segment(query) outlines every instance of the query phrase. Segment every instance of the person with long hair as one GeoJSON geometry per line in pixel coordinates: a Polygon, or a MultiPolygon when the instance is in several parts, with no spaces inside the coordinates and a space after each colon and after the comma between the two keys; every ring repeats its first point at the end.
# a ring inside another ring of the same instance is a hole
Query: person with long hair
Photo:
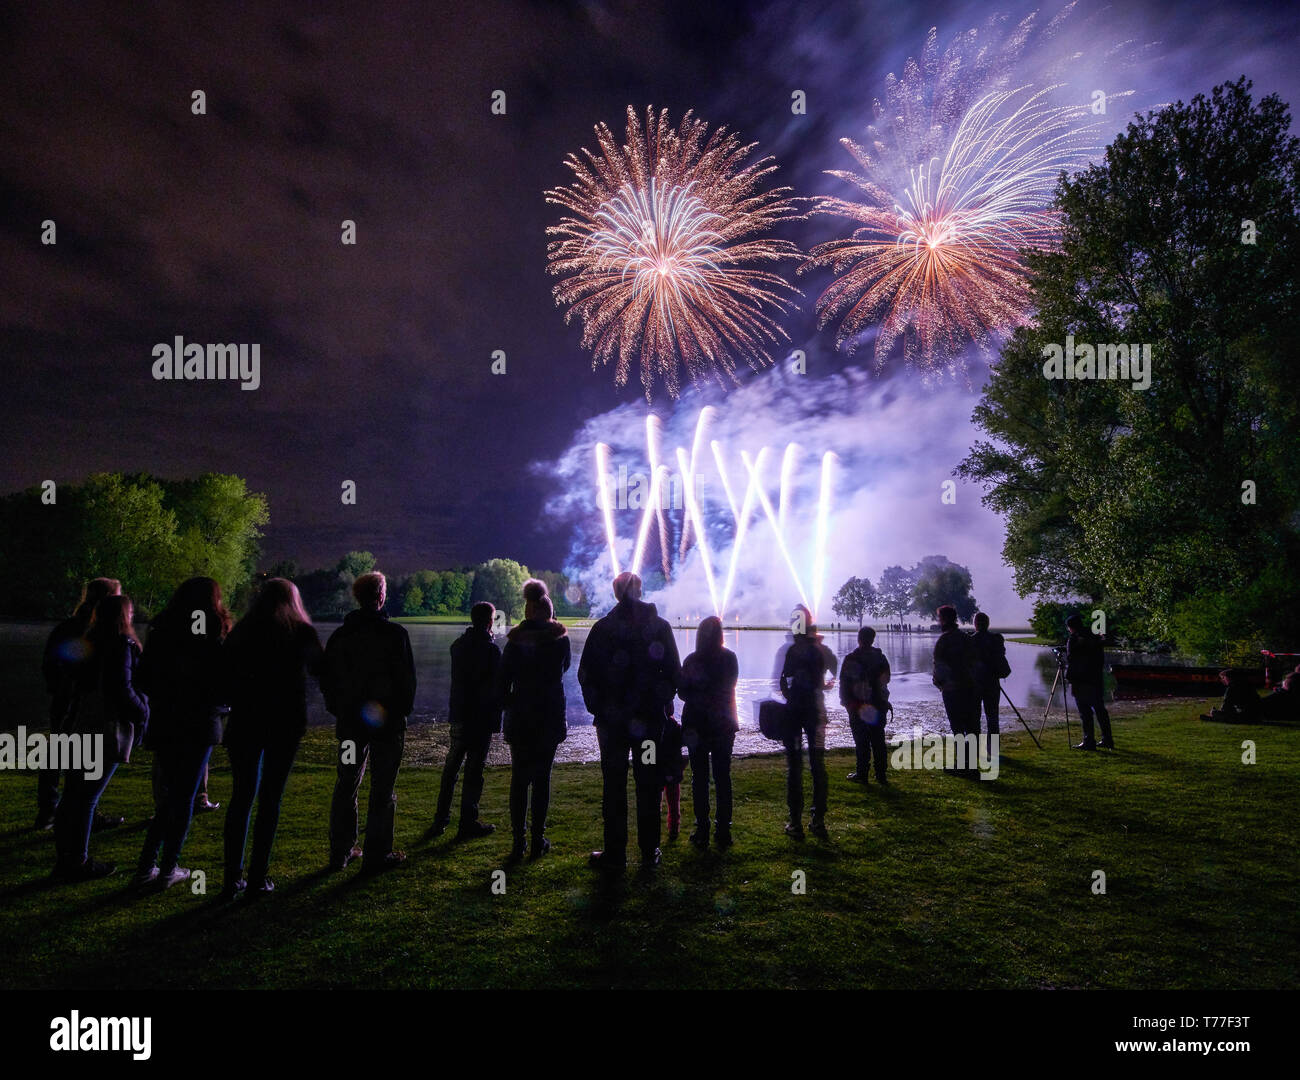
{"type": "Polygon", "coordinates": [[[144,735],[149,719],[148,699],[136,686],[136,674],[142,649],[133,628],[133,605],[128,595],[106,595],[97,602],[85,635],[85,659],[78,667],[72,731],[95,736],[103,750],[95,768],[69,771],[64,796],[58,807],[54,827],[57,859],[53,877],[64,880],[82,880],[114,874],[117,866],[90,859],[89,842],[96,805],[120,763],[127,762],[144,735]]]}
{"type": "Polygon", "coordinates": [[[221,676],[222,646],[233,621],[223,603],[220,583],[209,577],[193,577],[181,584],[152,624],[140,666],[140,680],[151,701],[151,720],[146,744],[154,753],[154,783],[155,813],[146,835],[133,882],[139,888],[156,882],[162,889],[189,879],[191,873],[178,862],[192,820],[196,798],[214,746],[221,742],[223,717],[227,711],[221,676]]]}
{"type": "Polygon", "coordinates": [[[695,830],[690,839],[695,846],[706,847],[709,841],[710,821],[709,786],[710,765],[717,797],[715,841],[721,848],[731,845],[732,809],[731,755],[739,725],[735,697],[739,664],[734,653],[725,647],[723,627],[720,617],[710,616],[701,621],[697,630],[695,650],[683,662],[680,695],[684,703],[682,715],[683,736],[690,756],[695,830]]]}
{"type": "Polygon", "coordinates": [[[522,586],[525,600],[524,619],[508,633],[501,663],[501,699],[505,708],[504,736],[511,749],[510,814],[513,838],[510,857],[516,861],[527,853],[528,813],[531,801],[531,855],[537,859],[551,849],[545,833],[550,797],[551,772],[558,745],[567,737],[567,717],[563,678],[571,663],[571,648],[566,628],[554,618],[553,605],[544,582],[531,578],[522,586]]]}
{"type": "Polygon", "coordinates": [[[275,889],[268,870],[285,788],[307,721],[308,677],[319,680],[323,653],[319,637],[304,608],[297,586],[285,578],[271,578],[261,587],[248,612],[230,632],[222,648],[231,711],[224,740],[231,760],[233,788],[225,818],[223,898],[264,895],[275,889]],[[254,799],[257,808],[248,876],[244,876],[244,858],[254,799]]]}
{"type": "MultiPolygon", "coordinates": [[[[96,605],[104,596],[121,594],[119,580],[103,577],[86,580],[73,615],[56,625],[47,638],[42,659],[42,672],[47,691],[51,697],[49,716],[51,735],[65,734],[72,719],[78,666],[85,658],[84,638],[96,605]]],[[[60,769],[47,767],[38,771],[38,807],[35,829],[48,830],[53,827],[59,800],[60,769]]],[[[122,823],[122,817],[108,818],[96,812],[94,828],[111,827],[122,823]]]]}

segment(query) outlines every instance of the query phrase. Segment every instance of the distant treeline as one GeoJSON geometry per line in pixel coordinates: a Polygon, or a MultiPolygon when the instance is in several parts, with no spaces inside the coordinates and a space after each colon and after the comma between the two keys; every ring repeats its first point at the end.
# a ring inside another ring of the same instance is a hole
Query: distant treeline
{"type": "MultiPolygon", "coordinates": [[[[143,619],[158,611],[179,583],[198,574],[218,580],[230,610],[241,614],[259,581],[276,576],[294,579],[313,618],[337,620],[355,607],[350,590],[357,576],[377,567],[373,553],[350,551],[334,567],[303,572],[294,562],[281,562],[259,573],[260,537],[269,517],[265,495],[249,492],[241,476],[209,473],[194,479],[166,480],[145,474],[101,473],[78,484],[49,482],[0,499],[0,615],[52,619],[68,615],[84,581],[97,575],[118,578],[143,619]]],[[[388,612],[401,615],[467,615],[472,603],[487,599],[513,619],[522,614],[521,589],[530,575],[545,580],[559,616],[586,616],[590,603],[562,572],[532,570],[510,559],[491,559],[471,567],[389,574],[388,612]]]]}

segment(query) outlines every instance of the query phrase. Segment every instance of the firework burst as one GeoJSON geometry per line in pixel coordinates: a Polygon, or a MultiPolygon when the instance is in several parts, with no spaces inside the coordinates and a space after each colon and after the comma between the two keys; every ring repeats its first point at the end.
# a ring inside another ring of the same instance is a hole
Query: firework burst
{"type": "MultiPolygon", "coordinates": [[[[993,336],[1025,321],[1031,301],[1023,267],[1023,251],[1049,249],[1056,241],[1060,221],[1049,207],[1058,175],[1084,167],[1098,148],[1088,106],[1050,104],[1059,86],[1006,88],[1009,76],[1034,29],[1031,17],[995,47],[975,31],[959,36],[940,58],[932,30],[920,61],[909,61],[901,79],[889,77],[886,108],[876,101],[867,144],[841,139],[861,170],[829,173],[859,188],[861,200],[822,197],[813,213],[847,218],[859,225],[851,236],[815,246],[799,272],[829,267],[837,276],[816,302],[821,327],[838,322],[836,344],[854,350],[868,329],[875,327],[875,362],[882,365],[901,337],[905,362],[929,374],[955,371],[961,353],[972,343],[987,353],[993,336]]],[[[1059,28],[1062,14],[1043,31],[1050,38],[1059,28]]]]}
{"type": "Polygon", "coordinates": [[[712,132],[689,112],[675,128],[664,110],[647,109],[644,122],[628,107],[625,144],[604,124],[596,126],[597,150],[569,156],[565,163],[576,179],[569,186],[546,191],[546,200],[569,212],[548,231],[548,272],[562,278],[553,289],[556,304],[567,308],[566,321],[581,319],[583,347],[592,351],[594,365],[614,363],[616,385],[624,386],[636,361],[647,400],[658,380],[674,398],[680,391],[683,369],[690,380],[715,379],[723,385],[734,381],[739,358],[756,369],[772,362],[769,349],[786,336],[773,317],[792,307],[797,290],[763,265],[800,256],[794,244],[766,236],[774,225],[801,217],[789,188],[763,189],[763,180],[777,168],[769,158],[745,164],[753,149],[722,128],[712,132]]]}

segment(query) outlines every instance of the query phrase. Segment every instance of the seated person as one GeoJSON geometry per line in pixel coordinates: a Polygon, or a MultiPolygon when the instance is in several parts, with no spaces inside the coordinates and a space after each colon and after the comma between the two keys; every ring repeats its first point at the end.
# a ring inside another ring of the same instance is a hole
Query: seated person
{"type": "Polygon", "coordinates": [[[1219,673],[1219,680],[1226,688],[1220,708],[1212,709],[1210,714],[1201,716],[1203,720],[1231,723],[1244,723],[1257,722],[1260,718],[1260,701],[1254,689],[1249,684],[1246,673],[1239,669],[1225,669],[1219,673]]]}
{"type": "Polygon", "coordinates": [[[1260,709],[1261,719],[1265,722],[1292,722],[1300,720],[1300,676],[1292,672],[1284,678],[1281,685],[1263,699],[1260,709]]]}

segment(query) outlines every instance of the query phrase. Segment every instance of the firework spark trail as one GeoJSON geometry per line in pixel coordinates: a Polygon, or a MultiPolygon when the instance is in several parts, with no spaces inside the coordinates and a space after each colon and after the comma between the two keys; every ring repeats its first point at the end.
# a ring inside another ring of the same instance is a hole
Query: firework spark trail
{"type": "Polygon", "coordinates": [[[755,484],[755,491],[771,525],[779,549],[785,561],[794,584],[805,606],[812,608],[784,537],[778,527],[776,514],[768,497],[762,487],[754,464],[746,451],[741,450],[741,458],[750,476],[751,482],[755,484]]]}
{"type": "Polygon", "coordinates": [[[784,536],[790,499],[790,489],[795,462],[799,447],[794,442],[787,444],[783,455],[780,476],[778,503],[778,528],[784,536]]]}
{"type": "MultiPolygon", "coordinates": [[[[752,513],[754,499],[758,490],[757,476],[761,474],[768,452],[768,447],[762,447],[757,456],[755,468],[751,471],[740,514],[736,516],[734,502],[724,476],[724,484],[733,508],[733,518],[736,522],[736,530],[727,577],[722,598],[722,612],[729,601],[739,563],[739,555],[743,545],[752,513]]],[[[721,470],[721,454],[718,459],[721,470]]]]}
{"type": "MultiPolygon", "coordinates": [[[[699,551],[714,612],[720,614],[721,610],[712,567],[712,558],[692,483],[688,479],[684,484],[684,498],[688,519],[694,522],[696,531],[696,541],[699,551]]],[[[676,451],[679,468],[685,477],[689,474],[689,463],[685,450],[679,447],[676,451]]]]}
{"type": "MultiPolygon", "coordinates": [[[[1051,247],[1060,223],[1049,207],[1058,175],[1084,167],[1099,147],[1090,143],[1100,123],[1087,123],[1088,106],[1054,106],[1046,99],[1061,86],[1006,88],[1035,25],[1031,15],[1002,42],[973,30],[956,38],[941,57],[932,30],[919,61],[909,60],[901,77],[887,79],[886,107],[875,102],[876,126],[869,127],[866,145],[841,139],[861,171],[829,173],[859,189],[862,201],[821,197],[813,213],[847,218],[859,226],[851,236],[816,246],[798,272],[829,267],[837,276],[815,304],[822,327],[837,321],[836,344],[854,350],[868,330],[876,329],[874,352],[879,366],[902,337],[904,360],[927,374],[955,370],[958,357],[972,341],[987,353],[993,336],[1025,321],[1031,302],[1020,251],[1051,247]]],[[[1067,8],[1044,31],[1048,39],[1061,28],[1067,8]]]]}
{"type": "Polygon", "coordinates": [[[608,489],[607,478],[609,474],[608,445],[598,442],[595,447],[595,451],[599,496],[614,577],[620,573],[616,546],[617,540],[613,517],[613,506],[608,489]]]}
{"type": "Polygon", "coordinates": [[[576,178],[569,186],[547,190],[545,199],[569,212],[548,230],[548,272],[561,278],[552,291],[556,302],[583,325],[582,346],[593,353],[593,367],[614,362],[616,386],[625,385],[635,360],[647,398],[658,380],[676,398],[683,369],[691,381],[714,379],[724,386],[736,381],[735,364],[740,356],[756,369],[771,363],[770,346],[788,338],[774,318],[789,309],[799,292],[779,275],[760,266],[801,255],[791,242],[766,237],[773,226],[802,217],[788,188],[763,189],[763,182],[776,169],[769,157],[745,165],[753,149],[722,128],[712,132],[689,112],[673,128],[666,110],[647,109],[644,122],[629,106],[623,144],[605,124],[596,125],[597,149],[569,155],[565,162],[576,178]]]}
{"type": "Polygon", "coordinates": [[[716,440],[712,440],[710,446],[733,520],[739,521],[739,512],[729,480],[722,453],[721,444],[716,440]]]}
{"type": "MultiPolygon", "coordinates": [[[[707,422],[715,412],[714,406],[705,406],[698,417],[691,450],[689,475],[684,478],[684,484],[693,486],[699,457],[699,453],[707,422]]],[[[688,516],[683,526],[678,554],[679,561],[684,559],[691,535],[691,521],[688,516]]]]}
{"type": "Polygon", "coordinates": [[[831,451],[826,451],[823,455],[822,461],[814,547],[813,579],[812,583],[813,597],[812,611],[815,617],[824,595],[826,567],[826,550],[828,534],[829,512],[832,484],[832,470],[836,455],[831,451]]]}

